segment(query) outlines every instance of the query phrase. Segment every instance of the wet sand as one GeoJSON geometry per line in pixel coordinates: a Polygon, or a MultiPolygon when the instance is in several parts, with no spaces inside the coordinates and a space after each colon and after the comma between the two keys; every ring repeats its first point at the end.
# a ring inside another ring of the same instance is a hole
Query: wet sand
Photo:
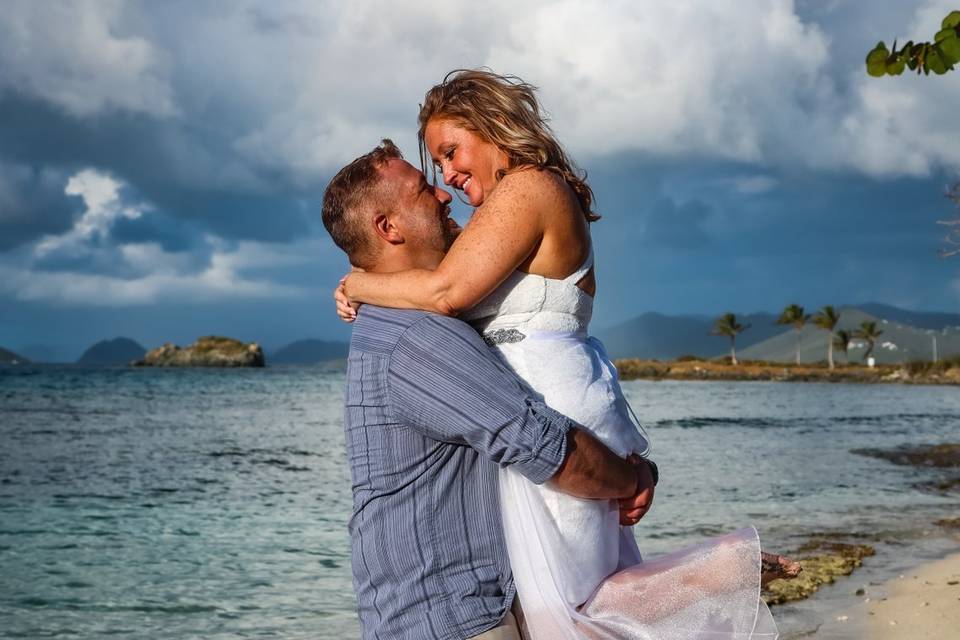
{"type": "Polygon", "coordinates": [[[865,587],[858,603],[837,613],[809,637],[818,640],[852,640],[856,639],[883,640],[946,640],[960,637],[960,553],[955,553],[943,559],[919,566],[879,585],[865,587]]]}

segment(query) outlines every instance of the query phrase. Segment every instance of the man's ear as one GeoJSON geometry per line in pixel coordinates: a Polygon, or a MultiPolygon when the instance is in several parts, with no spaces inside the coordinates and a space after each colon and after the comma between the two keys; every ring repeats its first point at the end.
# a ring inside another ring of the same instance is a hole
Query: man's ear
{"type": "Polygon", "coordinates": [[[378,211],[373,218],[373,225],[375,233],[384,240],[392,244],[401,244],[405,241],[403,235],[394,223],[392,217],[378,211]]]}

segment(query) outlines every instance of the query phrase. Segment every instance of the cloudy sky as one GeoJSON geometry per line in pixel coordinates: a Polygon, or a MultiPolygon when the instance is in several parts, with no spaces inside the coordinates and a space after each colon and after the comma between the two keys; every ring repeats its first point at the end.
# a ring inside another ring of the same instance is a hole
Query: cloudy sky
{"type": "Polygon", "coordinates": [[[921,310],[959,311],[960,259],[938,259],[942,220],[954,211],[942,192],[960,176],[960,75],[873,79],[864,74],[864,55],[879,40],[930,39],[953,6],[944,1],[742,0],[495,2],[302,1],[160,2],[6,0],[0,16],[0,347],[50,346],[61,357],[74,358],[95,340],[124,334],[150,347],[214,332],[262,342],[269,349],[302,337],[345,338],[349,332],[334,317],[329,293],[347,265],[320,225],[319,204],[326,182],[339,167],[389,135],[414,159],[416,111],[425,91],[453,68],[487,66],[537,84],[558,136],[589,175],[603,219],[594,226],[600,286],[594,326],[608,326],[643,312],[694,313],[773,311],[792,301],[809,307],[875,301],[921,310]]]}

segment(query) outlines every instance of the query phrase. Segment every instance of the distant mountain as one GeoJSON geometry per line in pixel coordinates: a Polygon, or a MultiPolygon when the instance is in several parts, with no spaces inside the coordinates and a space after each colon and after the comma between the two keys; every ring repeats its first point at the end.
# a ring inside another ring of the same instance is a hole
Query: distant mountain
{"type": "MultiPolygon", "coordinates": [[[[960,329],[935,330],[917,327],[871,315],[860,308],[846,307],[839,310],[840,318],[836,330],[855,331],[863,321],[874,321],[883,333],[876,341],[872,355],[880,364],[895,364],[915,360],[932,360],[934,339],[936,338],[938,356],[942,358],[960,354],[960,329]]],[[[792,329],[782,334],[738,351],[738,357],[743,359],[791,362],[795,359],[796,347],[796,334],[792,329]]],[[[800,333],[800,362],[826,361],[828,333],[809,324],[800,333]]],[[[853,340],[849,352],[849,361],[862,363],[868,344],[862,340],[853,340]]],[[[835,350],[834,357],[836,362],[845,362],[844,356],[835,350]]]]}
{"type": "MultiPolygon", "coordinates": [[[[728,353],[728,340],[710,334],[715,318],[711,316],[688,315],[672,316],[649,312],[615,326],[597,332],[597,337],[603,342],[610,357],[619,358],[673,359],[683,355],[694,355],[702,357],[713,357],[728,353]]],[[[784,327],[774,324],[778,316],[767,313],[755,313],[747,315],[738,315],[738,321],[752,326],[737,338],[738,348],[761,342],[783,331],[784,327]]]]}
{"type": "Polygon", "coordinates": [[[345,342],[333,341],[326,341],[314,339],[304,339],[296,341],[278,349],[270,355],[269,362],[273,364],[312,364],[334,360],[346,359],[349,349],[349,344],[345,342]]]}
{"type": "Polygon", "coordinates": [[[23,364],[31,362],[28,359],[16,353],[0,347],[0,364],[23,364]]]}
{"type": "MultiPolygon", "coordinates": [[[[716,316],[696,315],[673,316],[650,312],[609,328],[597,331],[611,358],[626,358],[673,359],[687,354],[703,357],[721,356],[728,353],[728,341],[709,334],[716,316]]],[[[933,340],[930,331],[938,331],[938,355],[944,357],[953,353],[954,334],[960,335],[960,314],[912,311],[877,303],[844,307],[839,329],[855,329],[864,320],[875,320],[885,332],[874,351],[879,362],[902,362],[906,359],[931,359],[933,340]],[[882,342],[889,342],[881,356],[880,351],[882,342]],[[898,326],[906,327],[902,333],[898,326]]],[[[794,360],[796,335],[792,328],[775,324],[779,314],[754,313],[747,315],[738,314],[738,321],[752,326],[736,338],[738,355],[751,359],[789,362],[794,360]]],[[[804,328],[801,337],[801,361],[812,362],[826,359],[826,334],[812,325],[804,328]]],[[[851,350],[851,357],[856,360],[864,348],[851,350]]]]}
{"type": "Polygon", "coordinates": [[[76,364],[87,366],[113,366],[126,365],[132,361],[142,359],[146,353],[146,349],[134,340],[122,337],[111,340],[106,340],[98,342],[86,350],[76,364]]]}
{"type": "Polygon", "coordinates": [[[960,328],[960,314],[941,312],[919,312],[902,309],[888,305],[878,303],[854,304],[857,309],[876,317],[922,329],[942,330],[949,328],[960,328]]]}

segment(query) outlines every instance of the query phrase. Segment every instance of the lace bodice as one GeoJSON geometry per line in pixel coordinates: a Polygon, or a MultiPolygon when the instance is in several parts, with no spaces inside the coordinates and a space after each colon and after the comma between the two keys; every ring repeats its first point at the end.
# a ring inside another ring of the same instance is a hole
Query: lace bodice
{"type": "Polygon", "coordinates": [[[592,245],[588,256],[578,269],[564,279],[556,279],[515,271],[492,293],[475,307],[463,314],[461,318],[467,321],[485,335],[498,330],[517,329],[521,331],[585,332],[592,316],[593,297],[576,285],[592,268],[594,261],[592,245]]]}

